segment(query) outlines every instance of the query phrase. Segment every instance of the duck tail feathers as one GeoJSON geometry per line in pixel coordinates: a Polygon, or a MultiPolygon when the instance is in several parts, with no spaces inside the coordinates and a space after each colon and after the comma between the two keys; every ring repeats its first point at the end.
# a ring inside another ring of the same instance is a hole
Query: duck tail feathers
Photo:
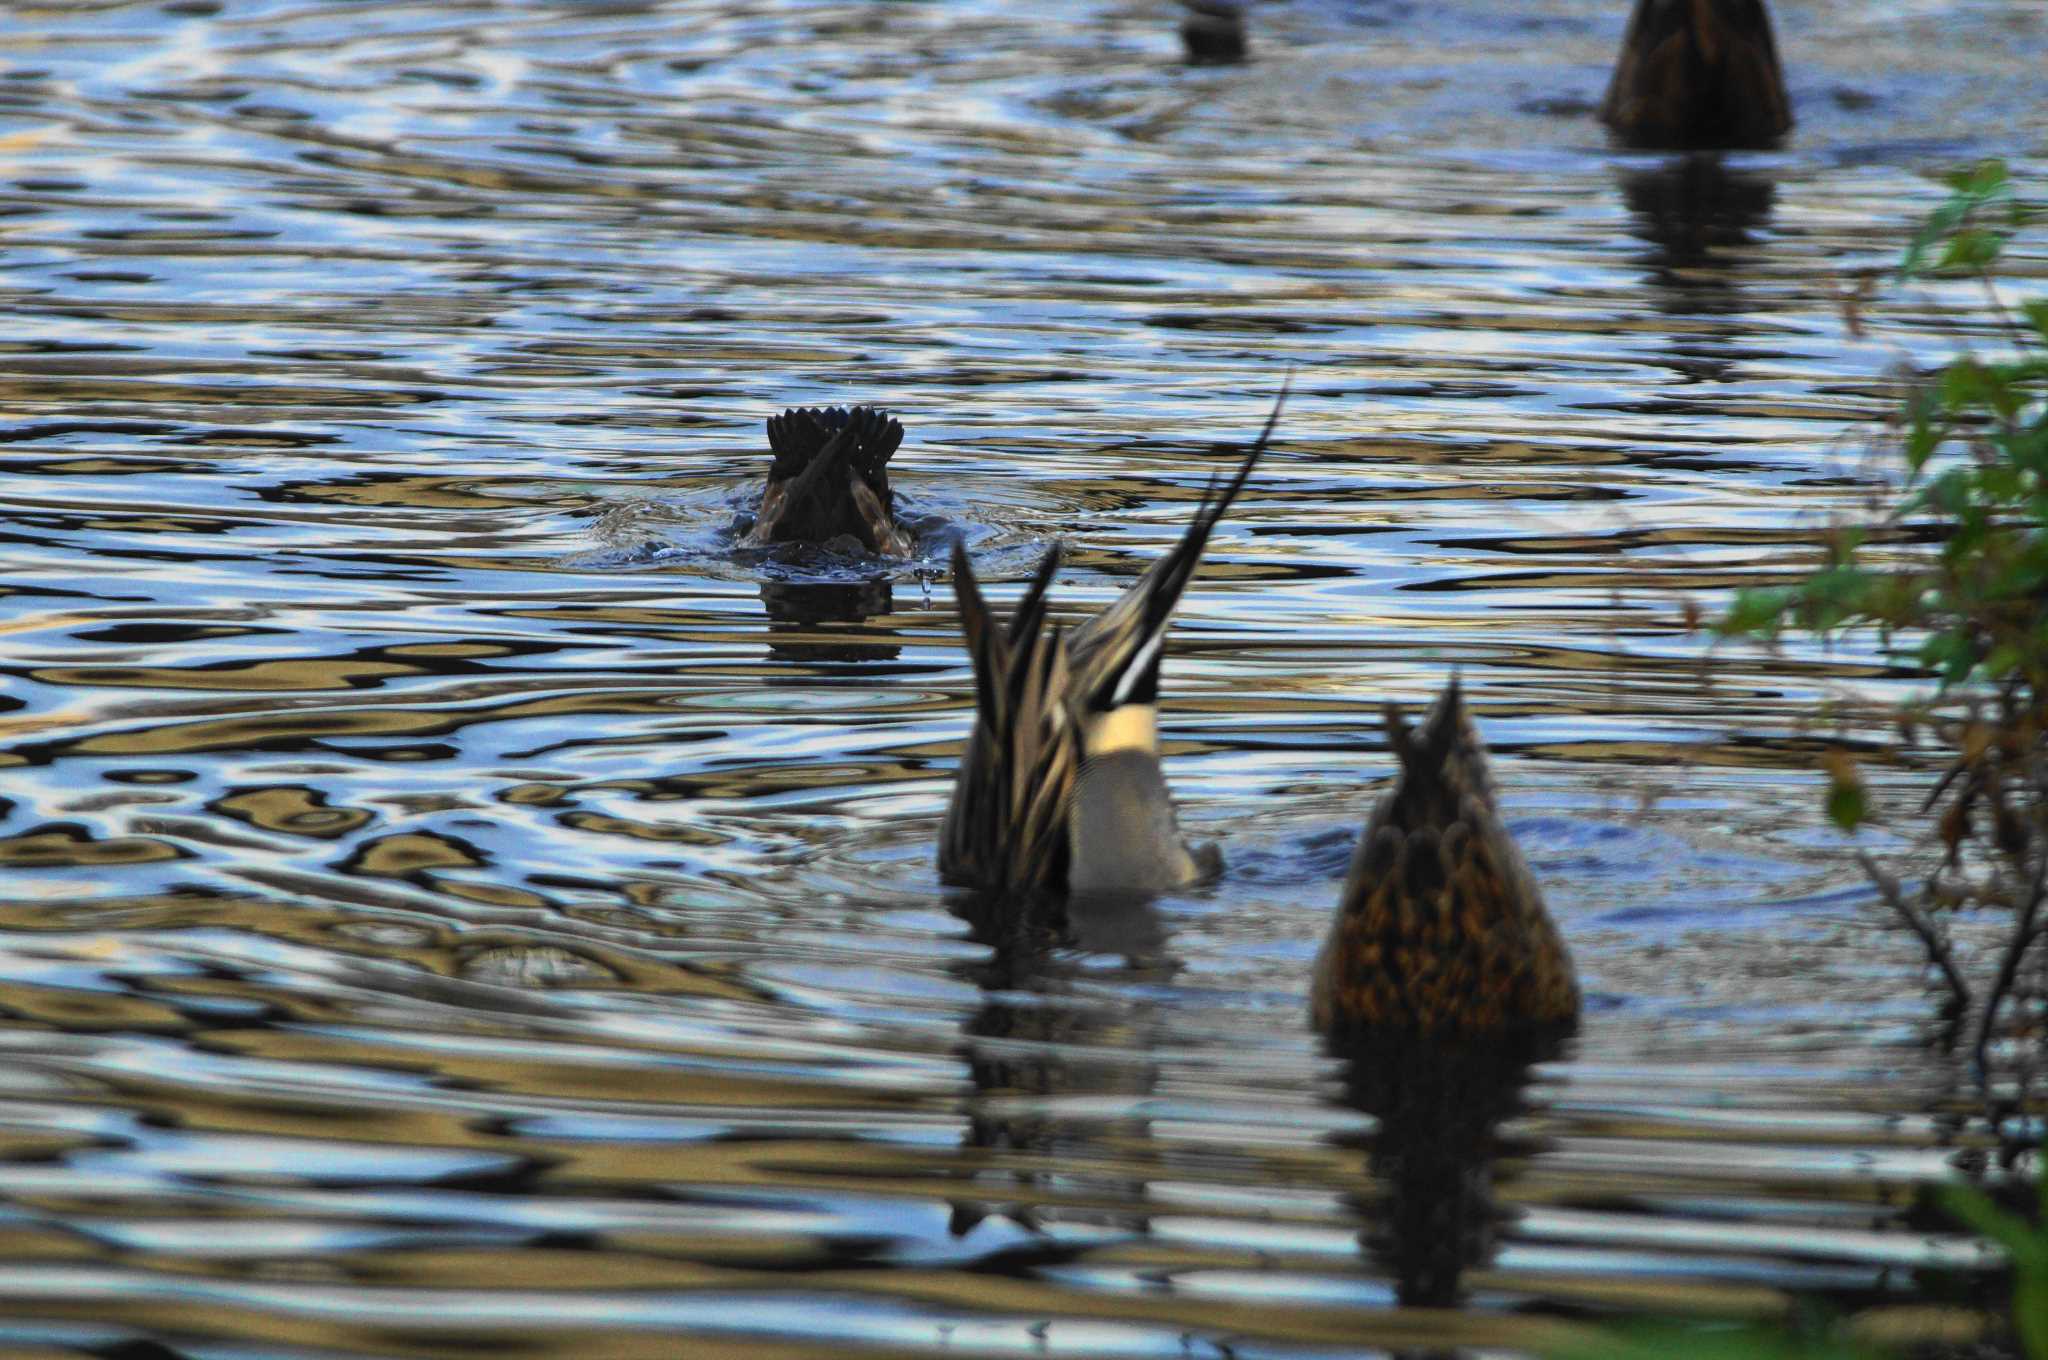
{"type": "Polygon", "coordinates": [[[1384,706],[1385,724],[1389,741],[1409,780],[1432,781],[1441,780],[1446,765],[1468,725],[1459,681],[1455,676],[1425,717],[1419,731],[1411,726],[1397,703],[1389,702],[1384,706]]]}
{"type": "Polygon", "coordinates": [[[844,461],[881,495],[888,491],[886,465],[903,440],[903,425],[879,408],[860,406],[849,408],[791,408],[765,422],[773,461],[770,479],[804,478],[793,491],[808,493],[817,478],[844,461]]]}
{"type": "Polygon", "coordinates": [[[1213,482],[1204,494],[1191,523],[1178,544],[1152,568],[1134,590],[1138,597],[1136,615],[1107,623],[1119,610],[1104,615],[1106,627],[1129,627],[1130,639],[1116,649],[1125,658],[1105,673],[1087,698],[1089,707],[1100,712],[1130,702],[1154,702],[1166,631],[1176,606],[1199,565],[1213,530],[1238,496],[1268,446],[1291,390],[1292,373],[1288,374],[1261,431],[1231,477],[1218,488],[1213,482]]]}
{"type": "Polygon", "coordinates": [[[1000,714],[997,699],[999,688],[1009,668],[1010,647],[992,618],[980,589],[963,540],[955,539],[952,555],[952,573],[956,602],[975,680],[977,708],[982,720],[993,731],[999,730],[1000,714]]]}
{"type": "Polygon", "coordinates": [[[1041,631],[1047,614],[1049,587],[1063,558],[1063,545],[1056,540],[1043,556],[1024,594],[1020,596],[1013,610],[1007,633],[1007,640],[1012,648],[1025,645],[1041,631]]]}

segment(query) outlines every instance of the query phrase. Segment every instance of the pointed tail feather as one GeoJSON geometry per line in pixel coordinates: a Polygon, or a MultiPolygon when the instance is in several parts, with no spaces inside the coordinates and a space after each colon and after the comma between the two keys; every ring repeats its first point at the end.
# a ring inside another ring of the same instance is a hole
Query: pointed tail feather
{"type": "Polygon", "coordinates": [[[891,500],[886,468],[888,463],[901,444],[904,432],[900,422],[878,409],[857,408],[852,414],[857,417],[866,416],[866,428],[850,461],[856,472],[883,498],[886,506],[891,500]]]}
{"type": "Polygon", "coordinates": [[[771,480],[783,480],[797,475],[805,469],[826,440],[827,432],[816,418],[818,413],[806,408],[793,408],[767,419],[766,427],[773,463],[770,474],[771,480]]]}
{"type": "Polygon", "coordinates": [[[1189,527],[1178,544],[1117,601],[1077,632],[1073,648],[1083,699],[1089,709],[1100,712],[1126,703],[1154,701],[1166,629],[1180,598],[1198,566],[1211,534],[1236,498],[1268,446],[1292,387],[1289,374],[1257,439],[1230,479],[1217,491],[1206,492],[1189,527]]]}
{"type": "Polygon", "coordinates": [[[1389,742],[1401,762],[1405,775],[1412,780],[1440,780],[1452,748],[1457,742],[1466,723],[1459,680],[1455,675],[1438,701],[1426,716],[1419,736],[1410,726],[1398,705],[1390,701],[1383,708],[1389,742]]]}
{"type": "Polygon", "coordinates": [[[980,589],[963,541],[956,538],[952,555],[952,575],[957,606],[976,685],[977,711],[982,722],[993,728],[1000,722],[997,698],[1001,679],[1009,668],[1009,644],[994,623],[980,589]]]}
{"type": "Polygon", "coordinates": [[[1042,628],[1048,607],[1047,593],[1054,575],[1063,558],[1063,545],[1056,540],[1048,549],[1025,592],[1019,599],[1013,611],[1007,634],[1008,643],[1015,647],[1036,636],[1042,628]]]}
{"type": "Polygon", "coordinates": [[[1005,736],[1009,778],[1006,801],[1000,876],[1004,887],[1023,892],[1057,891],[1066,885],[1069,850],[1066,819],[1081,761],[1080,741],[1067,716],[1071,675],[1063,630],[1057,627],[1033,634],[1013,655],[1008,685],[1011,720],[1005,736]]]}
{"type": "Polygon", "coordinates": [[[774,461],[770,476],[776,480],[798,476],[814,465],[829,446],[835,458],[842,457],[879,493],[887,490],[886,465],[903,442],[902,423],[879,408],[858,406],[851,408],[791,408],[766,420],[767,434],[774,461]],[[842,446],[838,442],[849,435],[851,440],[842,446]]]}
{"type": "Polygon", "coordinates": [[[839,484],[834,475],[843,465],[857,443],[857,435],[850,429],[842,429],[813,456],[807,467],[796,476],[788,492],[791,505],[804,505],[839,484]]]}
{"type": "Polygon", "coordinates": [[[1045,555],[1005,629],[998,626],[981,594],[963,543],[955,543],[953,560],[956,597],[975,677],[977,717],[957,774],[940,846],[940,870],[950,878],[990,888],[1027,892],[1056,889],[1064,883],[1066,854],[1064,815],[1078,763],[1078,741],[1067,718],[1068,660],[1061,629],[1045,630],[1046,596],[1061,556],[1057,545],[1045,555]]]}
{"type": "Polygon", "coordinates": [[[1049,588],[1062,556],[1057,543],[1045,554],[1004,628],[998,628],[978,587],[963,544],[954,544],[953,565],[961,622],[975,673],[977,718],[959,767],[940,845],[939,868],[949,878],[1003,891],[1032,894],[1066,888],[1071,855],[1068,821],[1083,761],[1082,712],[1099,695],[1113,705],[1154,698],[1166,623],[1200,560],[1210,533],[1242,489],[1269,443],[1292,381],[1283,387],[1261,433],[1230,480],[1206,494],[1181,542],[1118,601],[1069,637],[1059,626],[1047,627],[1049,588]]]}

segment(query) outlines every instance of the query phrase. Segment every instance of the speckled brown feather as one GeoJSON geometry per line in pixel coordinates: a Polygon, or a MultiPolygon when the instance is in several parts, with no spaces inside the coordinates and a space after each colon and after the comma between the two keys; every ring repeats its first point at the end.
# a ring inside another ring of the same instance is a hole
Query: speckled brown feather
{"type": "Polygon", "coordinates": [[[1388,708],[1388,731],[1403,766],[1392,789],[1375,807],[1356,850],[1335,919],[1316,962],[1311,1004],[1315,1026],[1332,1035],[1382,1029],[1440,1035],[1497,1033],[1571,1024],[1579,1013],[1579,992],[1567,949],[1545,908],[1538,887],[1502,821],[1484,750],[1455,679],[1415,733],[1395,708],[1388,708]]]}
{"type": "Polygon", "coordinates": [[[795,408],[768,419],[767,430],[773,460],[754,525],[745,541],[750,547],[779,542],[823,543],[843,535],[857,539],[868,551],[893,556],[910,556],[911,538],[895,521],[886,465],[904,437],[900,423],[876,408],[795,408]]]}
{"type": "Polygon", "coordinates": [[[1633,146],[1656,148],[1770,147],[1791,128],[1793,121],[1765,0],[1637,0],[1599,116],[1619,138],[1633,146]]]}

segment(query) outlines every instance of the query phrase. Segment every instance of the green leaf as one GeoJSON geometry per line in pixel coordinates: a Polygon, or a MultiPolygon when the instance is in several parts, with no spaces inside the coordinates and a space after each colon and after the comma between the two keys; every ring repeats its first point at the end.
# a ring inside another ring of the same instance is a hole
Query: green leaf
{"type": "Polygon", "coordinates": [[[1974,408],[1989,407],[2000,410],[2013,399],[2005,384],[1997,373],[1969,356],[1955,360],[1943,373],[1940,385],[1941,402],[1949,413],[1967,412],[1974,408]]]}
{"type": "Polygon", "coordinates": [[[2012,1262],[2015,1278],[2012,1314],[2022,1344],[2030,1360],[2048,1360],[2048,1147],[2043,1147],[2037,1169],[2039,1206],[2043,1221],[2038,1225],[2029,1223],[2022,1215],[2005,1211],[1974,1185],[1945,1186],[1938,1194],[1942,1207],[1953,1217],[1982,1236],[2000,1244],[2012,1262]]]}
{"type": "Polygon", "coordinates": [[[1917,474],[1942,442],[1942,432],[1934,423],[1934,396],[1928,389],[1919,386],[1908,397],[1909,427],[1904,453],[1910,469],[1917,474]]]}
{"type": "Polygon", "coordinates": [[[1981,272],[1998,259],[2004,241],[1998,234],[1982,229],[1968,229],[1956,233],[1950,237],[1942,254],[1934,267],[1937,272],[1981,272]]]}
{"type": "Polygon", "coordinates": [[[2022,499],[2026,484],[2020,469],[2008,463],[1997,463],[1978,469],[1972,479],[1971,500],[1980,515],[1987,507],[1997,509],[2016,504],[2022,499]]]}
{"type": "Polygon", "coordinates": [[[1774,636],[1779,630],[1784,615],[1796,599],[1797,592],[1781,588],[1740,590],[1723,617],[1715,626],[1715,631],[1722,636],[1755,635],[1774,636]]]}
{"type": "MultiPolygon", "coordinates": [[[[1907,278],[1926,271],[1925,256],[1932,245],[1949,237],[1967,224],[1975,214],[1993,202],[2010,199],[2006,167],[2002,161],[1986,160],[1966,169],[1950,173],[1945,179],[1951,190],[1950,197],[1934,210],[1908,247],[1900,268],[1900,278],[1907,278]]],[[[1993,237],[1992,258],[1996,255],[1996,241],[1993,237]]]]}
{"type": "Polygon", "coordinates": [[[2020,429],[1994,437],[1993,443],[2012,465],[2027,471],[2036,477],[2036,486],[2029,492],[2039,492],[2043,476],[2048,474],[2048,423],[2020,429]]]}
{"type": "Polygon", "coordinates": [[[1952,519],[1962,519],[1971,508],[1971,487],[1973,478],[1970,470],[1965,468],[1952,468],[1939,475],[1919,498],[1930,508],[1952,519]]]}
{"type": "Polygon", "coordinates": [[[1839,828],[1846,831],[1853,831],[1868,819],[1869,811],[1867,792],[1860,781],[1831,781],[1825,804],[1827,817],[1839,828]]]}
{"type": "Polygon", "coordinates": [[[2040,1265],[2048,1267],[2048,1240],[2036,1241],[2033,1227],[2025,1219],[2001,1209],[1981,1190],[1974,1186],[1958,1184],[1941,1188],[1939,1197],[1942,1207],[1965,1226],[1999,1244],[2020,1268],[2034,1263],[2038,1255],[2040,1265]]]}
{"type": "Polygon", "coordinates": [[[1928,251],[1936,242],[1945,238],[1964,220],[1968,206],[1953,198],[1933,212],[1909,245],[1900,265],[1899,274],[1900,279],[1912,278],[1926,271],[1925,258],[1928,251]]]}
{"type": "Polygon", "coordinates": [[[2034,1273],[2022,1278],[2016,1285],[2013,1309],[2015,1324],[2026,1353],[2033,1360],[2048,1360],[2048,1275],[2034,1273]]]}
{"type": "Polygon", "coordinates": [[[2017,384],[2048,377],[2048,355],[2032,355],[2023,359],[1988,366],[2008,383],[2017,384]]]}
{"type": "Polygon", "coordinates": [[[1979,201],[1987,199],[2004,191],[2008,184],[2008,170],[2004,161],[1996,158],[1986,158],[1969,167],[1950,173],[1946,178],[1955,194],[1979,201]]]}
{"type": "Polygon", "coordinates": [[[1952,630],[1934,634],[1922,642],[1918,655],[1922,664],[1937,672],[1940,685],[1945,689],[1966,679],[1977,662],[1974,645],[1966,633],[1952,630]]]}

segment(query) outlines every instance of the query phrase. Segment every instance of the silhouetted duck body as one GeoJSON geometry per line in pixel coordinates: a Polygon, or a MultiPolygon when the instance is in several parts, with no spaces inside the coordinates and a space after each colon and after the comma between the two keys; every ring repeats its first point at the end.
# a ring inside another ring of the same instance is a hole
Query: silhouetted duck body
{"type": "Polygon", "coordinates": [[[1481,1037],[1572,1026],[1580,1010],[1579,992],[1568,951],[1503,820],[1483,745],[1454,680],[1416,730],[1389,704],[1387,728],[1401,767],[1392,788],[1374,808],[1355,852],[1335,919],[1315,964],[1311,1003],[1314,1025],[1335,1037],[1397,1032],[1440,1038],[1481,1037]]]}
{"type": "Polygon", "coordinates": [[[742,546],[759,547],[792,542],[823,544],[850,537],[872,554],[910,557],[913,537],[898,521],[887,468],[904,435],[901,424],[883,411],[867,407],[790,409],[766,422],[773,461],[756,519],[742,540],[742,546]]]}
{"type": "Polygon", "coordinates": [[[1245,61],[1249,52],[1243,6],[1240,0],[1182,0],[1183,14],[1180,33],[1189,63],[1197,65],[1232,64],[1245,61]]]}
{"type": "Polygon", "coordinates": [[[1191,850],[1182,839],[1160,762],[1157,729],[1158,680],[1167,627],[1218,521],[1237,496],[1268,442],[1286,396],[1284,389],[1263,431],[1229,483],[1202,503],[1181,541],[1109,607],[1071,632],[1047,624],[1047,593],[1061,553],[1051,549],[1005,625],[990,614],[963,546],[954,546],[953,572],[963,631],[976,679],[976,719],[959,768],[939,847],[938,866],[947,880],[1011,896],[1129,897],[1149,895],[1193,884],[1217,873],[1222,862],[1213,845],[1191,850]]]}
{"type": "Polygon", "coordinates": [[[1765,0],[1637,0],[1599,116],[1623,142],[1635,147],[1678,149],[1755,148],[1772,146],[1791,128],[1793,121],[1765,0]]]}

